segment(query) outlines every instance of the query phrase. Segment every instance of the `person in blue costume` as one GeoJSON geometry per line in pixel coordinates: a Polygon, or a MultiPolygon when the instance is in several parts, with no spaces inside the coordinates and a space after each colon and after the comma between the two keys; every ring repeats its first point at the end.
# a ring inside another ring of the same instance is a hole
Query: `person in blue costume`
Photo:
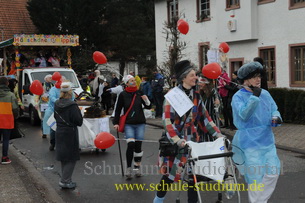
{"type": "Polygon", "coordinates": [[[234,124],[238,129],[232,142],[233,146],[232,151],[234,152],[233,159],[236,164],[239,171],[245,178],[245,180],[248,184],[248,189],[249,202],[252,203],[256,202],[263,203],[267,202],[271,196],[276,186],[280,171],[280,161],[277,154],[275,143],[274,135],[272,131],[272,119],[278,124],[282,123],[282,119],[275,102],[269,92],[260,88],[261,80],[261,75],[263,68],[261,64],[257,62],[251,62],[244,65],[238,70],[238,77],[243,85],[242,89],[235,93],[232,100],[232,104],[234,124]],[[262,184],[263,188],[259,190],[254,188],[255,185],[262,184]]]}

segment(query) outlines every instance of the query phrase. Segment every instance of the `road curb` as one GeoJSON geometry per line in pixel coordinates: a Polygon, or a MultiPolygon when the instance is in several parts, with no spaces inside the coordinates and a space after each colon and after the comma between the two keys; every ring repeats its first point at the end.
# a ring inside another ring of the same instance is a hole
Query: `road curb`
{"type": "Polygon", "coordinates": [[[18,158],[18,162],[26,169],[34,184],[38,191],[39,191],[46,202],[57,203],[64,203],[64,201],[63,200],[55,190],[45,178],[34,166],[28,159],[27,157],[20,153],[20,151],[13,145],[11,145],[10,149],[10,153],[14,154],[12,155],[18,158]],[[39,189],[43,187],[43,190],[39,189]],[[41,192],[44,191],[44,193],[41,192]]]}

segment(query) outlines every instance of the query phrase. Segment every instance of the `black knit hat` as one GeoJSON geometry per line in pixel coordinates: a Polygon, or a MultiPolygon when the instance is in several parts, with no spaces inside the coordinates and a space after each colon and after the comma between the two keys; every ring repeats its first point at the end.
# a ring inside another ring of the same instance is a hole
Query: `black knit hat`
{"type": "Polygon", "coordinates": [[[184,78],[181,78],[182,75],[190,69],[193,69],[193,67],[190,62],[191,61],[186,60],[182,60],[184,61],[181,61],[175,64],[174,68],[175,74],[176,77],[178,81],[180,81],[184,78]]]}

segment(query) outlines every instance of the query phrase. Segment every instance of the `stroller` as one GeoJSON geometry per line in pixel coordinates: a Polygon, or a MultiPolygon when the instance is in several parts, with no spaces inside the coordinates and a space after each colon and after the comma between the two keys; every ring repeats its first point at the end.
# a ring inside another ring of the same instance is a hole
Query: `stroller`
{"type": "MultiPolygon", "coordinates": [[[[236,192],[238,196],[238,202],[240,203],[240,192],[236,189],[237,183],[234,164],[232,160],[233,152],[231,152],[231,144],[228,139],[223,137],[224,138],[219,138],[212,142],[205,142],[197,143],[190,141],[188,141],[184,150],[185,153],[188,153],[188,158],[184,169],[181,175],[181,179],[189,183],[193,180],[194,188],[197,188],[198,202],[201,203],[200,188],[198,184],[207,183],[205,184],[216,183],[221,184],[223,189],[225,187],[225,194],[228,199],[232,198],[236,192]],[[207,167],[211,167],[211,163],[215,164],[212,168],[218,169],[217,170],[211,171],[206,172],[207,167]]],[[[218,198],[217,203],[222,202],[222,189],[218,193],[218,198]]],[[[180,203],[180,191],[175,203],[180,203]]]]}

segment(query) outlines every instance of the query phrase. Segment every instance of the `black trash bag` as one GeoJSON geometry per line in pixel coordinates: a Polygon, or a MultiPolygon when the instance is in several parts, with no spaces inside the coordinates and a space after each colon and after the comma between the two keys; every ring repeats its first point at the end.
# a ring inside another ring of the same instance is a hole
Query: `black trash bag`
{"type": "Polygon", "coordinates": [[[22,132],[20,128],[19,123],[15,122],[14,124],[15,128],[13,129],[12,129],[10,137],[10,140],[24,137],[25,136],[23,132],[22,132]]]}

